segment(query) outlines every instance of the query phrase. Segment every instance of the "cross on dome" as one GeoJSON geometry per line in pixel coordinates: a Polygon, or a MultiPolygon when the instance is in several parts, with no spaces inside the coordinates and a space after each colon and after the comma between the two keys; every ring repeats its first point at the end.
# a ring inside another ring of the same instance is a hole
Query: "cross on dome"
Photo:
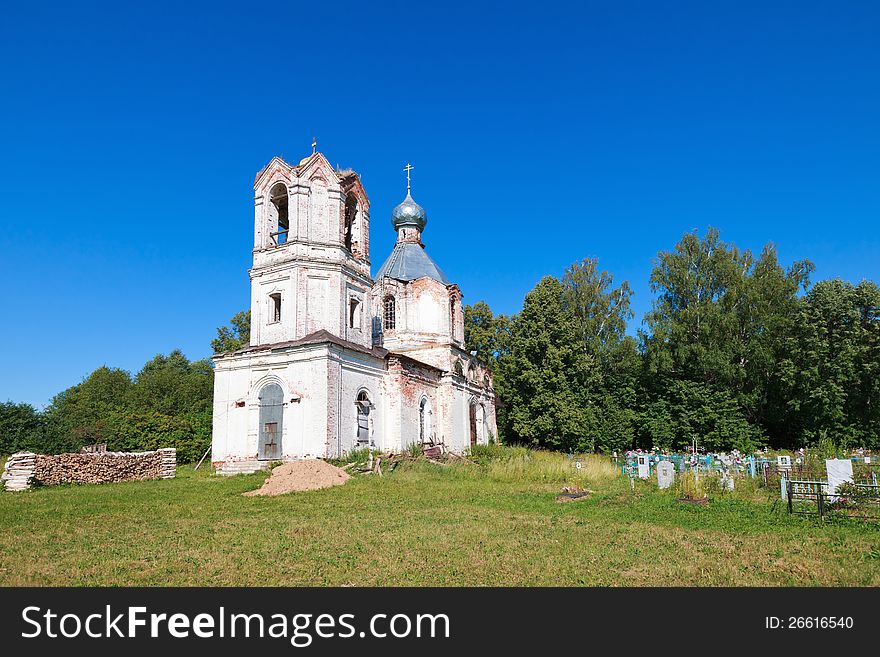
{"type": "Polygon", "coordinates": [[[411,186],[411,182],[410,173],[414,168],[410,163],[406,163],[408,164],[404,167],[407,177],[407,193],[410,193],[411,186]]]}

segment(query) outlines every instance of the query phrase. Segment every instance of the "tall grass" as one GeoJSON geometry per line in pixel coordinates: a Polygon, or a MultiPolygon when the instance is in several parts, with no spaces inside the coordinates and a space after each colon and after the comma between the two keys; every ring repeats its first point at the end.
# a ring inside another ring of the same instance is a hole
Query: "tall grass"
{"type": "Polygon", "coordinates": [[[501,481],[523,481],[560,484],[575,484],[585,486],[609,481],[619,475],[619,470],[609,459],[595,454],[574,455],[570,457],[565,454],[543,451],[535,451],[522,447],[490,446],[474,446],[469,453],[470,458],[482,466],[489,477],[501,481]]]}
{"type": "Polygon", "coordinates": [[[344,465],[350,463],[362,463],[368,461],[370,452],[369,448],[364,447],[352,450],[335,459],[330,459],[330,462],[338,466],[344,465]]]}

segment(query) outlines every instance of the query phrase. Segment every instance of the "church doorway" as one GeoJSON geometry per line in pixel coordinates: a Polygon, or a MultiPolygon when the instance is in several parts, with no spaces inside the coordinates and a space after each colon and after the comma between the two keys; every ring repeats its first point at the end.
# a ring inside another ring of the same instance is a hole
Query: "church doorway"
{"type": "Polygon", "coordinates": [[[478,434],[477,429],[477,405],[474,401],[470,406],[469,418],[470,422],[470,445],[472,446],[477,445],[478,434]]]}
{"type": "Polygon", "coordinates": [[[284,405],[282,388],[277,384],[272,383],[264,387],[259,396],[259,414],[260,430],[258,450],[258,460],[280,460],[282,456],[282,445],[283,411],[284,405]]]}
{"type": "Polygon", "coordinates": [[[420,440],[421,444],[433,443],[432,412],[429,402],[427,398],[422,398],[419,409],[420,440]]]}
{"type": "Polygon", "coordinates": [[[357,441],[358,445],[363,446],[368,445],[370,441],[370,413],[372,404],[366,391],[361,391],[358,395],[356,402],[357,418],[357,441]]]}

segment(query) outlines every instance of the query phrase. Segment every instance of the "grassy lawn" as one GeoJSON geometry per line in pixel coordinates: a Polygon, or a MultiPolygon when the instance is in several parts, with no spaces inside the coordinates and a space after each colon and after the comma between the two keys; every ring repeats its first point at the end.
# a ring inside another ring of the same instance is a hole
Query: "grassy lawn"
{"type": "Polygon", "coordinates": [[[616,475],[612,467],[589,457],[583,472],[575,472],[565,456],[545,455],[501,463],[445,467],[424,463],[404,463],[386,477],[357,476],[341,487],[274,497],[243,497],[240,493],[259,487],[266,474],[222,478],[181,466],[175,480],[47,488],[18,493],[0,493],[0,580],[6,585],[697,585],[880,585],[880,523],[787,516],[781,502],[773,507],[767,490],[713,499],[706,507],[683,504],[651,484],[639,482],[633,492],[628,479],[616,475]],[[554,499],[563,483],[581,483],[595,492],[586,500],[558,504],[554,499]]]}

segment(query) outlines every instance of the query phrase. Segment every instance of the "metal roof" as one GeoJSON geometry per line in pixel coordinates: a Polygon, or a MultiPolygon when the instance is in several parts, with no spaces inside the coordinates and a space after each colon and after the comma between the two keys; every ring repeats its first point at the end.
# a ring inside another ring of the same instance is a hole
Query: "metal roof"
{"type": "Polygon", "coordinates": [[[426,252],[423,246],[414,242],[397,242],[391,254],[378,271],[375,278],[379,279],[387,277],[403,281],[412,281],[424,277],[428,277],[438,281],[445,285],[449,285],[450,281],[442,271],[426,252]]]}
{"type": "Polygon", "coordinates": [[[417,227],[420,232],[424,230],[427,222],[427,215],[424,209],[417,203],[416,203],[408,191],[406,198],[392,210],[392,225],[396,231],[402,226],[407,225],[412,225],[417,227]]]}

